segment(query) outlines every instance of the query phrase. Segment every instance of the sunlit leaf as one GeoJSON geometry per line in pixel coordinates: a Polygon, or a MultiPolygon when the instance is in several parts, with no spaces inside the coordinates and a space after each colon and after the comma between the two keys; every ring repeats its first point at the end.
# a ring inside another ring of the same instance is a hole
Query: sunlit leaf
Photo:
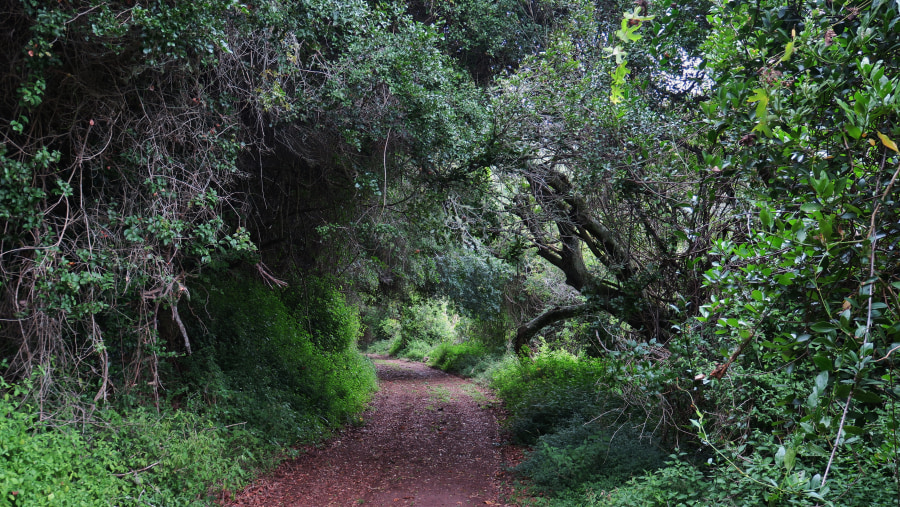
{"type": "Polygon", "coordinates": [[[792,41],[788,42],[785,48],[785,52],[783,57],[782,57],[780,61],[784,62],[788,61],[791,57],[794,50],[794,43],[795,42],[792,41]]]}
{"type": "Polygon", "coordinates": [[[896,152],[900,152],[896,143],[886,136],[880,132],[877,132],[878,137],[879,137],[884,145],[888,148],[896,152]]]}

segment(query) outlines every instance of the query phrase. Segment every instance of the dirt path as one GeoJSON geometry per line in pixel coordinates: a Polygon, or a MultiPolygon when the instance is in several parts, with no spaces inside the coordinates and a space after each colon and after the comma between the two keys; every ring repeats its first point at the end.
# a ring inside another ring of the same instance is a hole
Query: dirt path
{"type": "Polygon", "coordinates": [[[238,495],[232,506],[419,506],[502,505],[500,483],[503,469],[497,418],[490,399],[475,384],[417,363],[373,356],[381,388],[375,396],[361,426],[348,429],[318,449],[313,448],[299,458],[285,463],[270,476],[261,479],[238,495]]]}

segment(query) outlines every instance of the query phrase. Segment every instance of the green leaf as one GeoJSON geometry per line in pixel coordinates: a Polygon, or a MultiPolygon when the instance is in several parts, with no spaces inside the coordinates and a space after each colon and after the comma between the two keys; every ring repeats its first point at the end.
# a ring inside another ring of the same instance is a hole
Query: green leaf
{"type": "Polygon", "coordinates": [[[753,90],[754,94],[748,99],[748,103],[757,102],[755,112],[758,123],[754,128],[753,131],[760,131],[768,136],[772,135],[771,131],[768,126],[768,108],[769,98],[764,88],[758,88],[753,90]]]}
{"type": "Polygon", "coordinates": [[[794,50],[794,43],[795,42],[791,41],[786,44],[784,56],[782,57],[780,61],[784,62],[788,61],[791,57],[794,50]]]}
{"type": "Polygon", "coordinates": [[[804,455],[818,457],[828,457],[830,453],[820,446],[815,444],[806,444],[804,447],[804,455]]]}
{"type": "Polygon", "coordinates": [[[855,139],[859,139],[861,137],[861,133],[862,133],[860,128],[853,125],[849,125],[846,129],[849,135],[855,139]]]}
{"type": "Polygon", "coordinates": [[[819,203],[815,202],[810,202],[804,204],[800,206],[801,211],[808,212],[808,213],[818,211],[822,209],[822,207],[819,203]]]}
{"type": "Polygon", "coordinates": [[[821,217],[818,221],[819,229],[825,241],[830,240],[833,232],[833,215],[829,215],[821,217]]]}
{"type": "Polygon", "coordinates": [[[833,331],[838,328],[828,322],[818,322],[811,325],[808,327],[813,331],[823,333],[833,331]]]}
{"type": "Polygon", "coordinates": [[[852,386],[845,384],[837,384],[834,388],[834,396],[838,398],[846,398],[850,394],[852,386]]]}
{"type": "Polygon", "coordinates": [[[776,276],[776,281],[780,284],[784,286],[789,286],[793,284],[793,279],[796,277],[796,273],[792,272],[788,272],[783,274],[776,276]]]}
{"type": "Polygon", "coordinates": [[[786,450],[784,457],[784,465],[787,471],[790,472],[794,468],[796,461],[797,450],[794,448],[790,448],[786,450]]]}
{"type": "Polygon", "coordinates": [[[863,429],[859,427],[848,425],[843,426],[843,431],[848,434],[855,435],[859,435],[863,434],[863,429]]]}
{"type": "Polygon", "coordinates": [[[820,371],[832,371],[834,367],[832,361],[829,357],[822,355],[818,355],[813,357],[813,361],[814,363],[820,371]]]}
{"type": "Polygon", "coordinates": [[[808,397],[806,401],[806,406],[811,409],[817,408],[818,404],[818,399],[819,395],[817,390],[813,388],[813,390],[808,397]]]}
{"type": "Polygon", "coordinates": [[[771,229],[773,225],[773,219],[770,212],[767,208],[762,208],[760,211],[760,221],[767,229],[771,229]]]}
{"type": "Polygon", "coordinates": [[[824,392],[827,386],[829,375],[828,371],[822,371],[816,376],[815,383],[817,391],[821,393],[824,392]]]}
{"type": "Polygon", "coordinates": [[[879,404],[884,401],[881,396],[876,393],[869,391],[859,389],[855,390],[853,395],[856,400],[864,403],[879,404]]]}

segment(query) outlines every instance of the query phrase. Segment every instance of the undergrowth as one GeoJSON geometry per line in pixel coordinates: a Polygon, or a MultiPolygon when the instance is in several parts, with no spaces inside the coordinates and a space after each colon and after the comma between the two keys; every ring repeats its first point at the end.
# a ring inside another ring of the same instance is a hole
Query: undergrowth
{"type": "Polygon", "coordinates": [[[354,349],[359,327],[358,316],[349,309],[340,294],[319,282],[312,282],[309,287],[286,290],[280,296],[263,286],[241,280],[210,286],[202,307],[209,317],[205,325],[196,320],[194,334],[199,337],[197,352],[188,364],[182,381],[191,402],[222,424],[246,423],[248,429],[264,434],[266,438],[284,444],[314,440],[327,436],[329,431],[350,420],[353,415],[363,408],[375,386],[374,368],[354,349]]]}
{"type": "MultiPolygon", "coordinates": [[[[754,371],[752,376],[735,366],[735,381],[706,384],[693,428],[689,426],[681,434],[683,449],[651,432],[658,422],[651,411],[634,410],[635,400],[653,401],[649,395],[642,398],[624,389],[633,378],[631,363],[620,358],[588,358],[541,346],[532,357],[507,360],[492,375],[492,386],[510,414],[506,424],[515,442],[531,446],[524,461],[514,470],[526,481],[532,506],[731,506],[736,507],[790,505],[819,506],[898,505],[900,493],[893,467],[888,466],[893,459],[891,416],[884,410],[869,424],[870,434],[847,439],[867,452],[836,454],[826,487],[822,487],[822,473],[829,461],[829,441],[779,439],[784,411],[793,409],[791,405],[767,410],[751,407],[745,412],[734,408],[727,416],[708,421],[715,414],[710,407],[735,406],[730,401],[739,378],[752,383],[743,389],[763,390],[767,396],[794,388],[793,373],[786,371],[754,371]],[[741,447],[728,446],[731,431],[746,431],[741,447]]],[[[655,366],[658,378],[669,378],[666,369],[684,367],[682,359],[674,357],[655,366]]],[[[651,392],[652,383],[637,386],[651,392]]],[[[700,404],[699,386],[693,394],[700,404]]]]}
{"type": "Polygon", "coordinates": [[[54,427],[38,420],[36,407],[19,403],[17,397],[9,396],[11,387],[0,378],[0,387],[5,391],[0,402],[0,505],[20,505],[24,506],[128,504],[139,491],[132,482],[117,477],[112,474],[126,472],[120,453],[109,441],[90,442],[71,427],[54,427]]]}
{"type": "Polygon", "coordinates": [[[0,384],[0,506],[85,505],[204,505],[247,484],[257,472],[273,467],[280,457],[291,455],[291,445],[321,440],[362,410],[375,387],[374,367],[355,349],[360,327],[358,314],[327,281],[317,280],[279,292],[268,289],[259,282],[239,276],[219,277],[194,291],[192,303],[180,309],[195,353],[179,357],[161,350],[165,396],[156,401],[137,385],[94,412],[89,424],[76,426],[64,421],[38,420],[39,409],[24,401],[32,387],[28,381],[16,385],[0,384]]]}

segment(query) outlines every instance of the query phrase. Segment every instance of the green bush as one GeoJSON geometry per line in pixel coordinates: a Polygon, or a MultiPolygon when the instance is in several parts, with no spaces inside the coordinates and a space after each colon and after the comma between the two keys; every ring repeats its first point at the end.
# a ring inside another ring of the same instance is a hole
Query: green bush
{"type": "Polygon", "coordinates": [[[380,322],[377,334],[380,340],[387,341],[392,341],[400,338],[401,325],[398,320],[391,318],[386,318],[380,322]]]}
{"type": "Polygon", "coordinates": [[[664,462],[663,455],[658,448],[650,443],[649,439],[642,439],[638,431],[628,426],[604,426],[575,419],[566,426],[551,434],[542,435],[526,460],[517,467],[517,471],[528,476],[540,490],[555,493],[571,489],[577,489],[586,483],[621,484],[636,475],[642,475],[645,471],[659,468],[664,462]]]}
{"type": "Polygon", "coordinates": [[[101,414],[107,425],[96,433],[96,438],[115,443],[125,469],[133,472],[128,474],[129,481],[137,485],[146,504],[161,505],[206,505],[210,503],[210,494],[216,491],[239,489],[251,479],[255,470],[266,464],[266,458],[278,450],[239,425],[231,427],[225,427],[201,415],[185,410],[164,410],[161,414],[152,409],[138,408],[122,414],[111,411],[101,414]]]}
{"type": "Polygon", "coordinates": [[[111,444],[102,440],[88,441],[70,427],[54,427],[37,420],[35,407],[17,403],[14,398],[2,392],[9,387],[0,379],[0,441],[0,506],[136,505],[135,498],[140,492],[132,481],[116,477],[113,473],[122,473],[127,470],[122,464],[119,451],[111,444]]]}
{"type": "MultiPolygon", "coordinates": [[[[117,409],[107,408],[93,414],[98,424],[87,427],[83,435],[66,426],[52,427],[37,420],[32,407],[14,405],[8,392],[0,403],[0,505],[208,505],[210,492],[240,489],[256,470],[273,465],[275,455],[292,443],[320,439],[363,409],[376,384],[371,363],[350,346],[358,336],[359,318],[338,293],[318,284],[314,301],[327,303],[328,307],[309,307],[304,313],[318,323],[304,328],[287,308],[277,293],[252,280],[224,277],[195,290],[191,307],[182,301],[182,311],[195,354],[161,363],[160,372],[169,397],[159,401],[159,410],[148,407],[150,399],[138,392],[124,393],[116,402],[117,409]],[[314,340],[309,328],[320,338],[314,340]]],[[[0,381],[0,393],[11,388],[0,381]]]]}
{"type": "Polygon", "coordinates": [[[417,339],[408,341],[396,339],[390,343],[389,355],[400,357],[416,361],[423,361],[428,355],[433,345],[423,340],[417,339]]]}
{"type": "Polygon", "coordinates": [[[453,326],[448,316],[448,310],[446,302],[430,301],[414,303],[404,308],[401,319],[400,334],[404,349],[410,342],[421,341],[432,346],[440,342],[452,340],[453,336],[453,326]]]}
{"type": "Polygon", "coordinates": [[[361,306],[360,313],[361,322],[366,331],[365,335],[367,338],[364,343],[361,339],[361,345],[367,347],[376,342],[394,339],[399,334],[400,322],[396,319],[397,313],[393,303],[388,303],[384,306],[361,306]]]}
{"type": "Polygon", "coordinates": [[[493,319],[479,319],[462,316],[456,326],[456,339],[459,341],[475,341],[493,349],[501,349],[505,350],[507,344],[515,327],[508,317],[503,316],[493,319]]]}
{"type": "Polygon", "coordinates": [[[294,277],[298,279],[288,287],[280,292],[281,299],[294,318],[308,334],[314,344],[318,349],[329,352],[345,350],[355,344],[361,333],[360,317],[358,310],[348,305],[344,297],[335,287],[336,281],[314,277],[300,278],[294,277]]]}
{"type": "Polygon", "coordinates": [[[620,392],[614,391],[621,367],[608,358],[588,358],[544,346],[532,357],[514,358],[508,357],[498,362],[491,374],[491,384],[510,412],[506,423],[514,441],[535,446],[515,471],[528,477],[535,490],[555,498],[549,505],[585,505],[588,492],[598,488],[609,490],[644,472],[658,468],[664,463],[663,455],[652,439],[653,435],[643,433],[642,425],[648,422],[646,412],[632,413],[620,392]]]}
{"type": "Polygon", "coordinates": [[[701,469],[673,456],[667,466],[633,479],[617,488],[603,487],[606,494],[597,495],[596,488],[588,487],[584,489],[595,494],[596,502],[585,503],[582,505],[626,506],[639,505],[643,506],[696,505],[733,505],[733,503],[720,503],[721,497],[711,504],[703,502],[712,500],[709,490],[714,479],[707,477],[701,469]]]}
{"type": "Polygon", "coordinates": [[[381,340],[370,343],[365,349],[365,352],[370,354],[389,355],[391,346],[393,342],[390,340],[381,340]]]}
{"type": "MultiPolygon", "coordinates": [[[[666,466],[640,476],[616,487],[603,486],[604,495],[594,495],[598,501],[588,501],[588,491],[596,489],[586,485],[582,487],[582,505],[663,507],[673,505],[697,506],[760,507],[775,505],[811,506],[816,505],[851,506],[892,505],[897,501],[897,483],[882,469],[838,469],[829,481],[830,485],[826,490],[809,490],[785,480],[784,468],[777,463],[761,461],[758,466],[741,462],[741,471],[724,463],[692,463],[684,453],[671,456],[666,466]]],[[[820,471],[809,469],[795,469],[788,475],[808,481],[813,480],[820,471]]]]}
{"type": "Polygon", "coordinates": [[[256,469],[272,463],[266,459],[279,451],[239,425],[229,428],[218,425],[204,416],[185,410],[163,410],[162,414],[147,408],[136,408],[123,412],[107,409],[94,413],[97,424],[84,427],[81,434],[71,426],[51,424],[37,420],[34,406],[13,404],[8,395],[0,405],[0,505],[54,506],[111,505],[209,505],[209,494],[217,490],[238,489],[247,483],[256,469]]]}
{"type": "MultiPolygon", "coordinates": [[[[439,301],[427,301],[425,302],[416,302],[404,308],[402,315],[399,321],[389,317],[384,319],[379,323],[377,335],[385,340],[389,340],[387,351],[389,355],[420,361],[428,357],[431,350],[438,344],[451,341],[454,337],[454,325],[450,318],[447,303],[439,301]]],[[[384,345],[377,345],[377,350],[384,350],[384,345]]]]}
{"type": "Polygon", "coordinates": [[[293,316],[301,311],[296,305],[290,312],[275,292],[252,280],[223,280],[209,286],[203,312],[209,316],[207,325],[192,322],[191,334],[197,342],[197,353],[183,361],[187,374],[183,380],[199,409],[205,410],[221,424],[247,424],[247,429],[266,439],[288,444],[318,439],[346,421],[363,408],[375,386],[374,369],[370,363],[349,345],[355,340],[359,328],[358,319],[335,292],[322,290],[329,295],[329,308],[310,307],[304,313],[323,321],[312,328],[321,337],[317,342],[293,316]]]}
{"type": "Polygon", "coordinates": [[[512,434],[513,440],[519,443],[532,444],[542,435],[567,426],[573,418],[590,419],[598,414],[615,408],[616,400],[608,395],[601,397],[597,383],[610,379],[612,368],[606,359],[595,359],[576,356],[564,351],[551,350],[544,348],[533,358],[523,358],[517,361],[506,361],[492,375],[491,385],[505,404],[510,414],[507,424],[512,434]]]}
{"type": "Polygon", "coordinates": [[[428,365],[445,371],[470,377],[476,376],[484,371],[491,360],[495,360],[482,344],[473,342],[453,343],[441,342],[430,351],[428,365]]]}

